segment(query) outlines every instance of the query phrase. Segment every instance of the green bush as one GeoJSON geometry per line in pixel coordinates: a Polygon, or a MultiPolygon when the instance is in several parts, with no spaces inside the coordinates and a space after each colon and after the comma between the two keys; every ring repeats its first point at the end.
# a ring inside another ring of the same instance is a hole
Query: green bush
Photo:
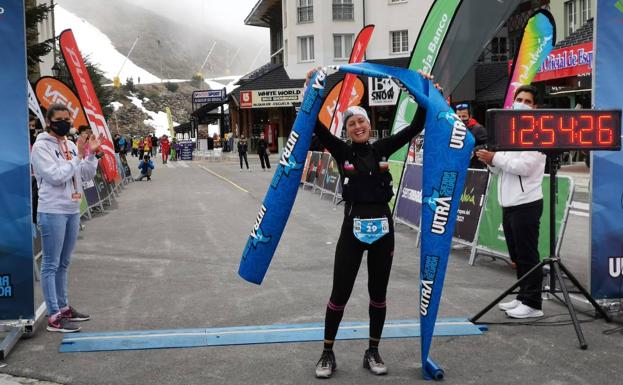
{"type": "Polygon", "coordinates": [[[178,90],[179,86],[177,83],[167,82],[165,84],[166,89],[169,91],[174,93],[175,92],[178,90]]]}

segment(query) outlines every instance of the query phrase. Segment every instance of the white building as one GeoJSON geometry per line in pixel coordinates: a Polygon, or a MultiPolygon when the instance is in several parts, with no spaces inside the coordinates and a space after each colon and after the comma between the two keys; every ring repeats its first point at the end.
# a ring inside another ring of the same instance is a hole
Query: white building
{"type": "Polygon", "coordinates": [[[245,21],[249,25],[268,27],[271,29],[271,47],[275,62],[282,63],[291,79],[303,78],[310,68],[347,62],[349,58],[354,39],[359,31],[367,24],[375,24],[375,30],[367,50],[366,59],[383,59],[408,56],[433,0],[264,0],[259,0],[245,21]]]}

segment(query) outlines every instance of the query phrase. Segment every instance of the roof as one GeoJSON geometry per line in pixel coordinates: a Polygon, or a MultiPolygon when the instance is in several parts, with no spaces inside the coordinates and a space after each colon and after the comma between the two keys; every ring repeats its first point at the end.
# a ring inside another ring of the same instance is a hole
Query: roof
{"type": "Polygon", "coordinates": [[[262,27],[271,27],[271,25],[281,25],[281,0],[258,0],[254,7],[244,21],[246,25],[262,27]]]}
{"type": "Polygon", "coordinates": [[[556,44],[555,49],[562,48],[589,42],[593,42],[593,23],[594,19],[592,17],[581,27],[577,30],[571,34],[565,39],[561,41],[556,44]]]}
{"type": "Polygon", "coordinates": [[[185,133],[190,131],[192,127],[190,122],[185,122],[187,123],[184,123],[174,127],[173,130],[174,128],[175,133],[185,133]]]}
{"type": "Polygon", "coordinates": [[[227,100],[220,102],[208,103],[199,108],[191,113],[191,116],[195,116],[198,117],[206,115],[210,113],[210,112],[228,102],[227,100]]]}
{"type": "MultiPolygon", "coordinates": [[[[302,88],[304,85],[304,79],[290,79],[285,69],[282,64],[267,64],[252,72],[260,71],[260,75],[251,79],[250,74],[242,78],[250,77],[246,82],[230,94],[234,100],[239,106],[239,97],[240,91],[249,90],[281,89],[294,88],[302,88]]],[[[400,58],[382,59],[374,59],[368,62],[386,65],[401,67],[406,67],[409,61],[409,57],[398,57],[400,58]]],[[[339,72],[328,75],[325,89],[332,90],[333,86],[343,79],[344,74],[339,72]]]]}
{"type": "Polygon", "coordinates": [[[504,100],[509,81],[508,66],[508,62],[496,62],[492,63],[478,63],[476,66],[476,100],[479,102],[492,102],[504,100]]]}

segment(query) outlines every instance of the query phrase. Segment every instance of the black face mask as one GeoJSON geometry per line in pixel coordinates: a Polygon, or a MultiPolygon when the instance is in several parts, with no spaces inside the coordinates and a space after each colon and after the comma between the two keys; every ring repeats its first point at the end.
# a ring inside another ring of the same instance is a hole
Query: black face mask
{"type": "Polygon", "coordinates": [[[467,126],[469,122],[469,119],[465,119],[467,120],[462,120],[462,122],[465,123],[463,124],[467,126]]]}
{"type": "Polygon", "coordinates": [[[70,122],[63,120],[59,120],[61,121],[51,121],[50,123],[50,127],[53,132],[57,135],[63,137],[61,136],[66,136],[69,132],[71,128],[71,126],[70,122]]]}

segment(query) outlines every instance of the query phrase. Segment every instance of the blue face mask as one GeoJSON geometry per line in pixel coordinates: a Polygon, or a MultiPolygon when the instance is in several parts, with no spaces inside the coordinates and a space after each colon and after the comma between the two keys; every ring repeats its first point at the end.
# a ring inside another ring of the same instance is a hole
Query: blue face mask
{"type": "Polygon", "coordinates": [[[514,102],[512,105],[512,109],[515,110],[531,110],[532,108],[532,107],[520,102],[514,102]]]}

